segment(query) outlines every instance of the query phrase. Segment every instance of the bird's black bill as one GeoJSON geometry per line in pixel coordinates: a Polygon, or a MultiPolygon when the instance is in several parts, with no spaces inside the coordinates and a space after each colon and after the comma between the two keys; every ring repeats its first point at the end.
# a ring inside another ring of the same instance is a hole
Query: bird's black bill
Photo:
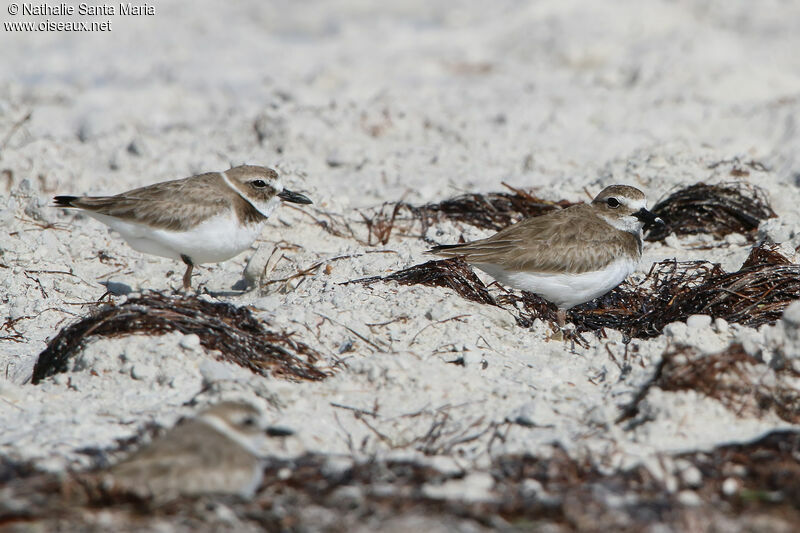
{"type": "Polygon", "coordinates": [[[638,211],[633,213],[633,216],[639,220],[644,223],[644,227],[646,228],[650,226],[664,225],[664,221],[659,217],[656,216],[651,212],[644,208],[643,208],[638,211]]]}
{"type": "Polygon", "coordinates": [[[302,194],[291,191],[287,189],[285,189],[277,195],[283,200],[289,202],[301,204],[311,204],[313,203],[309,198],[302,194]]]}
{"type": "Polygon", "coordinates": [[[294,435],[295,431],[291,429],[286,427],[276,426],[271,426],[266,429],[266,434],[271,437],[285,437],[294,435]]]}

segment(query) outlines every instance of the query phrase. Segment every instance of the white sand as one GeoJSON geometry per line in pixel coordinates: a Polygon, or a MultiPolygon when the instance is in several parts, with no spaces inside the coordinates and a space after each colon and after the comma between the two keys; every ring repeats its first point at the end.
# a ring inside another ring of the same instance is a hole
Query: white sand
{"type": "MultiPolygon", "coordinates": [[[[423,240],[394,236],[388,245],[369,248],[323,231],[307,214],[331,213],[346,218],[365,237],[358,210],[403,198],[414,203],[439,201],[460,193],[501,191],[503,181],[552,199],[584,200],[610,183],[628,183],[644,189],[653,203],[675,187],[702,181],[746,180],[767,189],[779,221],[770,222],[769,234],[796,247],[800,243],[799,194],[800,5],[781,1],[752,2],[465,2],[222,2],[206,0],[190,3],[157,3],[155,17],[115,17],[109,34],[0,33],[0,143],[0,235],[0,314],[17,321],[0,335],[0,455],[40,459],[40,466],[56,469],[90,464],[79,448],[109,448],[152,420],[165,425],[196,410],[184,402],[236,397],[255,399],[281,424],[298,431],[291,450],[341,454],[418,455],[425,451],[476,472],[469,494],[480,488],[489,456],[510,452],[537,453],[545,443],[560,442],[574,455],[591,452],[610,468],[645,462],[659,475],[669,453],[746,440],[786,424],[773,415],[739,415],[698,394],[651,391],[646,403],[651,419],[631,430],[613,420],[649,378],[666,347],[686,341],[712,353],[738,337],[769,356],[786,342],[782,326],[767,334],[736,326],[691,330],[679,324],[657,339],[630,343],[631,367],[624,374],[608,355],[624,356],[620,334],[612,332],[583,349],[547,340],[547,328],[520,329],[509,312],[468,302],[449,290],[422,287],[339,285],[342,281],[391,272],[426,260],[423,240]],[[137,253],[96,221],[47,206],[53,194],[111,193],[245,162],[277,167],[289,188],[309,194],[315,206],[278,210],[252,252],[200,271],[194,282],[214,291],[229,291],[239,280],[250,256],[260,268],[277,245],[284,255],[269,276],[283,279],[321,260],[353,255],[330,263],[332,271],[220,299],[257,308],[260,316],[344,364],[325,382],[300,384],[253,376],[243,369],[217,364],[180,335],[107,339],[89,344],[70,371],[35,386],[26,383],[38,354],[58,331],[89,311],[110,281],[139,290],[177,288],[183,265],[137,253]],[[731,178],[732,162],[709,168],[711,163],[733,159],[762,162],[769,169],[731,178]],[[423,440],[431,425],[447,416],[444,436],[433,443],[423,440]],[[362,421],[336,403],[376,413],[362,421]],[[454,447],[446,444],[485,431],[479,438],[454,447]],[[467,366],[447,364],[463,356],[467,366]],[[29,111],[32,118],[11,131],[29,111]],[[493,438],[495,424],[505,439],[493,438]]],[[[735,235],[718,249],[697,249],[704,237],[647,245],[641,271],[660,258],[710,259],[736,270],[750,247],[735,235]]],[[[442,243],[487,235],[475,228],[444,223],[430,229],[428,236],[442,243]]]]}

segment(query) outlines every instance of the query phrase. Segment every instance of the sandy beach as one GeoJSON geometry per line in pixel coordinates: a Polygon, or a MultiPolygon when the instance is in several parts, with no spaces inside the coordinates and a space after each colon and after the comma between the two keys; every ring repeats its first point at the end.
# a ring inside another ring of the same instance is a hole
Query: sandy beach
{"type": "MultiPolygon", "coordinates": [[[[382,244],[366,221],[397,201],[420,207],[469,193],[510,192],[509,186],[548,201],[587,202],[607,184],[625,183],[644,190],[651,204],[697,182],[759,187],[776,215],[749,233],[674,235],[647,243],[633,283],[644,279],[654,262],[709,260],[730,273],[740,268],[759,241],[776,242],[789,263],[797,264],[800,230],[800,4],[739,2],[150,2],[153,15],[13,16],[4,4],[3,23],[44,20],[110,21],[110,32],[0,31],[0,495],[17,494],[25,481],[11,465],[29,465],[38,476],[100,468],[114,462],[149,428],[169,426],[220,400],[248,400],[292,434],[267,452],[296,476],[401,461],[441,473],[398,477],[415,494],[407,507],[385,504],[392,483],[371,469],[359,478],[359,489],[288,501],[272,495],[266,481],[258,509],[281,509],[281,521],[254,518],[230,503],[228,516],[181,521],[170,513],[140,519],[149,527],[212,529],[223,522],[243,530],[548,530],[791,531],[799,518],[796,480],[786,486],[757,483],[736,469],[706,469],[699,458],[775,435],[793,435],[798,425],[799,307],[758,328],[706,315],[669,324],[654,338],[628,338],[619,330],[583,334],[585,344],[553,340],[553,325],[541,320],[521,328],[514,310],[462,299],[453,289],[383,282],[346,282],[383,276],[429,261],[430,246],[485,237],[495,232],[444,217],[424,229],[396,230],[382,244]],[[109,305],[120,306],[151,291],[174,295],[184,265],[133,250],[101,222],[51,205],[53,195],[109,194],[242,164],[275,167],[288,188],[309,196],[314,205],[285,204],[271,218],[252,249],[226,262],[201,266],[194,278],[199,300],[245,308],[267,331],[288,335],[320,356],[310,363],[325,379],[303,380],[265,374],[220,359],[201,335],[175,331],[89,338],[70,358],[66,369],[33,384],[36,360],[59,332],[109,305]],[[601,483],[591,502],[604,501],[592,524],[592,511],[525,473],[513,478],[497,473],[508,458],[592,467],[593,476],[644,472],[651,500],[626,499],[601,483]],[[739,363],[716,388],[741,379],[750,384],[721,399],[700,386],[667,386],[669,374],[710,356],[739,363]],[[627,507],[662,497],[666,511],[645,516],[627,507]],[[501,510],[512,485],[529,514],[501,510]],[[748,506],[739,490],[780,495],[748,506]]],[[[98,508],[62,521],[69,530],[103,525],[134,531],[127,509],[100,519],[98,508]]],[[[21,522],[49,526],[56,515],[44,511],[21,522]]]]}

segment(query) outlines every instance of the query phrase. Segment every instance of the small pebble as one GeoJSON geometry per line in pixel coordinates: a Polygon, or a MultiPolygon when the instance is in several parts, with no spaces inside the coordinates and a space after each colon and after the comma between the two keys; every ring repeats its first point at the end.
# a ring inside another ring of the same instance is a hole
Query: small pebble
{"type": "Polygon", "coordinates": [[[678,493],[677,498],[679,502],[683,505],[688,506],[698,506],[702,504],[702,500],[701,499],[696,492],[689,490],[685,490],[678,493]]]}
{"type": "Polygon", "coordinates": [[[785,326],[790,328],[797,329],[800,325],[800,301],[795,301],[786,308],[783,315],[782,319],[785,326]]]}
{"type": "Polygon", "coordinates": [[[772,218],[761,223],[758,228],[759,239],[763,239],[767,238],[776,243],[782,243],[791,240],[791,229],[779,218],[772,218]]]}
{"type": "Polygon", "coordinates": [[[758,334],[758,332],[748,329],[743,329],[737,334],[736,339],[742,346],[746,353],[754,357],[760,357],[763,345],[763,336],[758,334]]]}
{"type": "Polygon", "coordinates": [[[199,336],[195,334],[185,334],[181,339],[178,344],[183,348],[187,350],[195,350],[200,346],[201,342],[199,336]]]}
{"type": "Polygon", "coordinates": [[[680,240],[675,234],[671,234],[666,237],[664,241],[665,245],[674,248],[681,248],[681,245],[680,240]]]}
{"type": "Polygon", "coordinates": [[[721,489],[724,495],[728,496],[732,496],[737,493],[738,493],[740,486],[739,480],[735,478],[728,478],[723,481],[721,489]]]}
{"type": "Polygon", "coordinates": [[[136,364],[132,366],[130,372],[132,378],[138,380],[146,381],[151,380],[155,376],[157,371],[156,368],[150,365],[136,364]]]}
{"type": "Polygon", "coordinates": [[[474,367],[480,364],[483,359],[481,352],[465,351],[462,355],[462,360],[465,367],[474,367]]]}
{"type": "Polygon", "coordinates": [[[531,478],[523,479],[523,483],[521,488],[523,496],[530,497],[535,497],[545,492],[542,484],[538,480],[531,478]]]}
{"type": "Polygon", "coordinates": [[[731,233],[725,237],[725,241],[730,244],[735,245],[744,245],[748,243],[747,237],[745,235],[738,233],[731,233]]]}
{"type": "Polygon", "coordinates": [[[237,374],[235,371],[234,365],[210,359],[204,359],[199,365],[199,370],[203,380],[203,383],[207,386],[218,381],[232,381],[237,378],[237,374]]]}
{"type": "Polygon", "coordinates": [[[681,478],[686,485],[695,488],[700,486],[702,482],[702,474],[699,469],[693,466],[690,466],[681,472],[681,478]]]}
{"type": "Polygon", "coordinates": [[[677,340],[681,340],[685,338],[687,333],[688,327],[685,323],[679,322],[674,322],[669,324],[664,328],[664,332],[667,336],[677,340]]]}
{"type": "Polygon", "coordinates": [[[689,316],[686,321],[686,324],[689,329],[697,330],[706,328],[710,326],[712,322],[712,317],[708,315],[696,314],[689,316]]]}
{"type": "Polygon", "coordinates": [[[217,505],[214,510],[214,514],[219,521],[231,524],[237,523],[238,519],[235,513],[228,507],[224,505],[217,505]]]}

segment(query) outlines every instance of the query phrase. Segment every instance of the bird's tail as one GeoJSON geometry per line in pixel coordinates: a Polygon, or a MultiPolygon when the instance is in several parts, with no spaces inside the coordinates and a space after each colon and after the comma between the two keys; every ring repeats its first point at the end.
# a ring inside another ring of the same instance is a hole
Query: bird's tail
{"type": "Polygon", "coordinates": [[[431,254],[439,254],[450,255],[456,253],[456,249],[463,247],[465,243],[459,244],[438,245],[425,252],[431,254]]]}
{"type": "Polygon", "coordinates": [[[57,196],[53,198],[54,202],[55,202],[54,207],[76,207],[72,203],[80,197],[74,196],[57,196]]]}

